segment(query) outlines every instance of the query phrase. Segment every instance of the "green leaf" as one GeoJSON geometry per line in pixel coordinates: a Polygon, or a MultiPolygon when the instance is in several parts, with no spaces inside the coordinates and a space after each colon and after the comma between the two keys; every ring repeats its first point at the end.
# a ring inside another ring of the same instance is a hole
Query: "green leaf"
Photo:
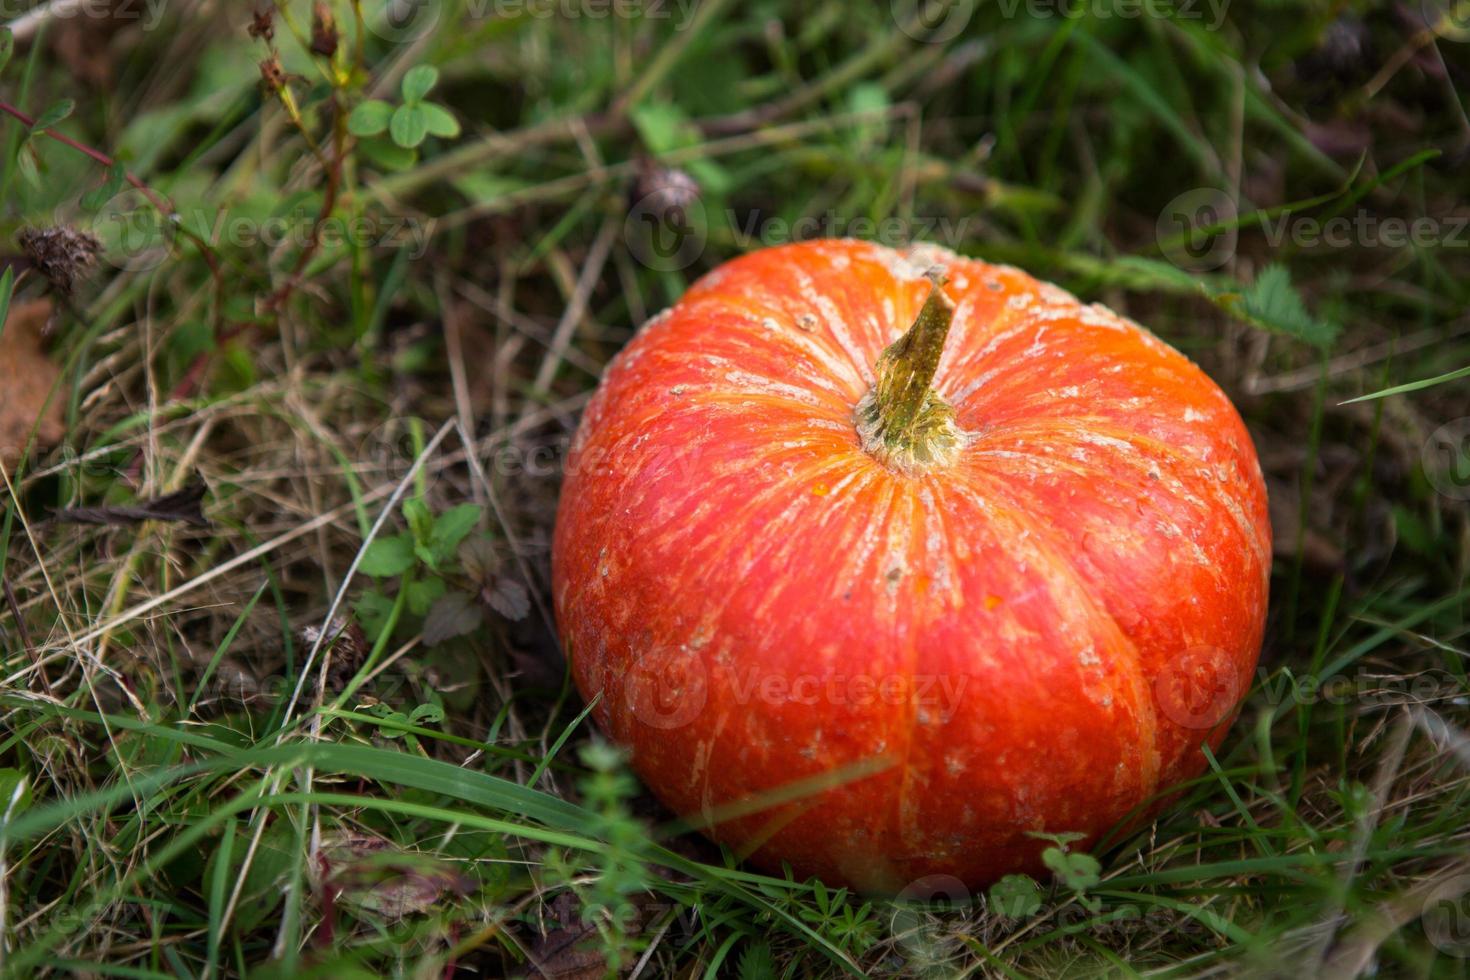
{"type": "Polygon", "coordinates": [[[358,144],[358,151],[365,160],[385,170],[395,172],[407,172],[415,166],[419,155],[415,150],[401,147],[386,139],[368,139],[358,144]]]}
{"type": "Polygon", "coordinates": [[[432,66],[420,65],[410,69],[405,73],[401,85],[401,91],[405,103],[414,104],[422,101],[437,83],[439,76],[438,70],[432,66]]]}
{"type": "Polygon", "coordinates": [[[774,957],[770,945],[763,941],[755,940],[745,949],[739,961],[738,972],[738,980],[767,980],[778,973],[774,957]]]}
{"type": "MultiPolygon", "coordinates": [[[[699,129],[679,106],[663,103],[649,103],[637,107],[631,114],[632,121],[641,139],[652,155],[659,156],[698,145],[704,140],[699,129]]],[[[728,171],[710,159],[695,159],[683,164],[698,183],[702,191],[718,196],[726,192],[734,183],[728,171]]]]}
{"type": "Polygon", "coordinates": [[[6,265],[4,269],[0,274],[0,338],[3,338],[5,327],[14,287],[14,265],[6,265]]]}
{"type": "Polygon", "coordinates": [[[0,826],[29,807],[32,797],[29,780],[24,772],[15,768],[0,769],[0,826]]]}
{"type": "Polygon", "coordinates": [[[1271,264],[1261,271],[1252,285],[1243,292],[1221,292],[1214,295],[1217,305],[1241,319],[1263,329],[1284,334],[1323,349],[1331,346],[1338,333],[1338,325],[1314,318],[1308,311],[1299,293],[1292,284],[1289,271],[1282,264],[1271,264]]]}
{"type": "Polygon", "coordinates": [[[1097,859],[1086,853],[1064,851],[1060,848],[1047,848],[1042,854],[1043,862],[1072,891],[1081,893],[1098,884],[1101,879],[1101,866],[1097,859]]]}
{"type": "Polygon", "coordinates": [[[483,515],[483,508],[474,504],[463,504],[450,509],[442,514],[435,520],[430,538],[430,547],[437,564],[447,561],[452,558],[462,542],[479,524],[483,515]]]}
{"type": "Polygon", "coordinates": [[[442,723],[445,719],[445,710],[439,705],[430,703],[422,704],[415,708],[409,716],[409,724],[423,726],[442,723]]]}
{"type": "Polygon", "coordinates": [[[284,885],[289,880],[296,856],[297,842],[295,833],[286,821],[281,820],[267,829],[256,847],[237,846],[225,851],[215,851],[207,863],[204,878],[209,881],[222,874],[235,887],[239,887],[242,900],[230,925],[237,934],[244,935],[252,931],[272,913],[284,898],[284,885]],[[248,871],[244,867],[247,853],[251,858],[248,871]],[[219,868],[221,858],[228,862],[224,871],[219,868]],[[242,871],[245,878],[240,882],[242,871]]]}
{"type": "Polygon", "coordinates": [[[404,502],[401,509],[415,541],[422,544],[427,544],[431,539],[434,527],[434,518],[426,503],[420,497],[413,497],[404,502]]]}
{"type": "Polygon", "coordinates": [[[409,724],[407,715],[392,709],[389,705],[380,703],[370,706],[366,712],[377,716],[391,724],[379,727],[379,734],[383,737],[389,739],[402,739],[407,733],[402,729],[409,724]]]}
{"type": "Polygon", "coordinates": [[[31,133],[37,133],[53,126],[70,116],[76,106],[74,100],[68,99],[63,99],[47,108],[36,120],[31,129],[31,133]]]}
{"type": "Polygon", "coordinates": [[[454,138],[459,136],[461,132],[460,124],[450,111],[437,103],[425,102],[418,107],[424,112],[426,128],[431,135],[443,138],[454,138]]]}
{"type": "Polygon", "coordinates": [[[855,114],[862,114],[865,118],[855,124],[858,145],[861,147],[873,145],[883,139],[886,131],[886,120],[883,114],[891,104],[886,88],[879,83],[869,82],[855,85],[848,94],[848,109],[855,114]]]}
{"type": "Polygon", "coordinates": [[[647,149],[656,156],[685,147],[698,138],[696,131],[684,112],[678,106],[667,103],[645,103],[632,110],[631,117],[634,126],[647,149]]]}
{"type": "Polygon", "coordinates": [[[527,181],[514,176],[494,174],[483,171],[470,171],[450,178],[450,183],[472,201],[481,202],[495,201],[509,194],[524,190],[529,185],[527,181]]]}
{"type": "Polygon", "coordinates": [[[107,178],[103,184],[84,195],[80,202],[83,208],[90,210],[98,210],[121,191],[126,180],[126,171],[122,164],[115,162],[108,172],[107,178]]]}
{"type": "Polygon", "coordinates": [[[420,145],[428,135],[427,115],[419,105],[404,104],[395,109],[390,120],[389,132],[394,143],[405,148],[414,148],[420,145]]]}
{"type": "Polygon", "coordinates": [[[401,575],[414,566],[415,556],[412,539],[405,534],[384,538],[378,538],[371,543],[364,553],[358,567],[363,573],[376,578],[386,578],[401,575]]]}
{"type": "Polygon", "coordinates": [[[23,179],[33,188],[40,188],[42,184],[37,156],[33,147],[28,143],[23,145],[16,158],[18,167],[23,179]]]}
{"type": "Polygon", "coordinates": [[[1029,876],[1024,874],[1011,874],[1003,877],[991,886],[988,892],[988,904],[990,909],[1007,918],[1018,919],[1031,916],[1040,908],[1041,896],[1039,885],[1029,876]]]}
{"type": "Polygon", "coordinates": [[[13,53],[14,47],[14,38],[13,33],[9,27],[0,28],[0,70],[2,70],[8,63],[13,53]]]}
{"type": "Polygon", "coordinates": [[[395,604],[393,599],[377,591],[368,591],[361,595],[355,605],[358,620],[370,642],[375,642],[381,637],[391,621],[395,604]]]}
{"type": "Polygon", "coordinates": [[[1470,377],[1470,365],[1462,368],[1436,376],[1391,387],[1342,402],[1344,405],[1414,392],[1466,377],[1470,377]]]}
{"type": "Polygon", "coordinates": [[[414,614],[420,616],[426,615],[432,606],[446,591],[446,586],[441,579],[431,577],[409,583],[406,600],[409,610],[414,614]]]}
{"type": "Polygon", "coordinates": [[[394,108],[389,103],[379,100],[369,100],[361,103],[353,109],[349,116],[347,125],[349,132],[358,137],[368,137],[380,134],[387,130],[394,108]]]}

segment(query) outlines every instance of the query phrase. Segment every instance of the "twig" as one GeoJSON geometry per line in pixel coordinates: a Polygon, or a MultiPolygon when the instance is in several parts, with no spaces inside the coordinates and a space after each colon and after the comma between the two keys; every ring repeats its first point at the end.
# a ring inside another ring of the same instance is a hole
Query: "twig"
{"type": "Polygon", "coordinates": [[[541,365],[532,386],[533,395],[543,394],[548,388],[560,365],[573,333],[584,317],[591,294],[602,274],[621,223],[610,215],[604,221],[602,228],[590,248],[563,315],[553,333],[548,352],[541,365]]]}
{"type": "Polygon", "coordinates": [[[209,526],[200,506],[208,488],[200,481],[173,493],[125,506],[72,507],[55,512],[44,523],[64,523],[112,526],[139,523],[152,520],[182,523],[198,527],[209,526]]]}
{"type": "Polygon", "coordinates": [[[28,655],[34,658],[34,646],[15,593],[8,578],[0,574],[0,584],[3,584],[4,598],[14,619],[24,647],[28,655]]]}

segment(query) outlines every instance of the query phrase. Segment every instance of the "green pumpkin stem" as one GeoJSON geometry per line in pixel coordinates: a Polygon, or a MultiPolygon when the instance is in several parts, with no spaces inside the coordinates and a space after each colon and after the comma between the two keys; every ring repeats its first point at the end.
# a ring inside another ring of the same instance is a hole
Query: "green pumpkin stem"
{"type": "Polygon", "coordinates": [[[931,388],[953,319],[955,307],[942,288],[948,280],[937,267],[928,273],[933,286],[912,327],[879,355],[875,368],[877,383],[857,406],[856,421],[863,448],[883,463],[907,473],[917,474],[952,462],[964,440],[951,406],[931,388]]]}

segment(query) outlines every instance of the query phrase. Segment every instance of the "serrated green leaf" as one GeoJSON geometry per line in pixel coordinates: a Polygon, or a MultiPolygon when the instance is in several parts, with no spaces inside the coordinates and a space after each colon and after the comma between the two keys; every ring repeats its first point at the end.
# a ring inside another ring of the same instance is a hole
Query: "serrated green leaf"
{"type": "Polygon", "coordinates": [[[449,110],[439,104],[430,102],[425,102],[420,104],[419,108],[423,111],[427,130],[432,135],[444,138],[454,138],[460,135],[461,129],[457,120],[449,110]]]}
{"type": "Polygon", "coordinates": [[[1101,864],[1094,858],[1086,853],[1064,851],[1059,848],[1047,848],[1042,855],[1043,863],[1070,889],[1076,892],[1083,892],[1100,882],[1101,864]]]}
{"type": "Polygon", "coordinates": [[[414,104],[422,101],[437,83],[439,76],[438,70],[432,66],[426,65],[419,65],[410,69],[405,73],[401,85],[402,96],[406,104],[414,104]]]}
{"type": "Polygon", "coordinates": [[[389,103],[379,100],[369,100],[361,103],[353,109],[349,116],[347,125],[349,132],[358,137],[369,137],[381,134],[388,128],[394,109],[389,103]]]}
{"type": "Polygon", "coordinates": [[[770,945],[762,941],[754,941],[744,951],[739,961],[738,974],[739,980],[766,980],[777,975],[776,964],[770,945]]]}
{"type": "Polygon", "coordinates": [[[435,521],[430,537],[430,548],[438,564],[448,560],[455,554],[460,545],[479,523],[483,515],[483,508],[474,504],[462,504],[450,509],[439,516],[435,521]]]}
{"type": "Polygon", "coordinates": [[[389,132],[394,143],[405,148],[415,148],[423,142],[428,133],[426,115],[421,106],[406,104],[395,108],[390,120],[389,132]]]}
{"type": "Polygon", "coordinates": [[[1242,292],[1219,292],[1213,295],[1216,303],[1233,315],[1262,329],[1284,334],[1322,349],[1330,347],[1338,334],[1338,325],[1312,317],[1299,293],[1292,284],[1289,271],[1282,264],[1271,264],[1261,271],[1252,285],[1242,292]]]}
{"type": "Polygon", "coordinates": [[[415,563],[415,553],[412,539],[404,534],[390,537],[376,539],[370,544],[364,553],[358,567],[361,572],[376,578],[396,577],[408,571],[415,563]]]}
{"type": "Polygon", "coordinates": [[[1040,907],[1041,895],[1039,886],[1030,876],[1023,874],[1011,874],[1003,877],[991,886],[987,896],[990,909],[1007,918],[1016,919],[1032,916],[1040,907]]]}

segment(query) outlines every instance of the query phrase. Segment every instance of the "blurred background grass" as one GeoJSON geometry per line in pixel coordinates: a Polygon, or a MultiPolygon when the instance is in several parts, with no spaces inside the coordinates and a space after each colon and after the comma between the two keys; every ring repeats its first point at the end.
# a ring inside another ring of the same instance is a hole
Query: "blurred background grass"
{"type": "MultiPolygon", "coordinates": [[[[57,0],[4,6],[15,44],[2,74],[5,295],[13,294],[5,344],[21,343],[20,306],[42,299],[44,343],[10,362],[48,380],[58,429],[5,459],[0,770],[0,925],[11,975],[552,976],[1093,975],[1255,973],[1464,975],[1470,951],[1465,650],[1470,481],[1467,317],[1470,6],[1160,0],[839,3],[479,0],[276,2],[57,0]],[[547,618],[548,541],[566,443],[601,369],[638,327],[704,271],[750,248],[824,235],[936,241],[968,255],[1015,264],[1138,319],[1199,362],[1236,399],[1256,438],[1271,492],[1277,549],[1271,620],[1257,686],[1213,767],[1155,826],[1096,848],[1102,875],[888,904],[749,873],[704,841],[677,833],[585,723],[547,618]]],[[[0,390],[0,420],[28,432],[40,406],[0,390]]]]}

